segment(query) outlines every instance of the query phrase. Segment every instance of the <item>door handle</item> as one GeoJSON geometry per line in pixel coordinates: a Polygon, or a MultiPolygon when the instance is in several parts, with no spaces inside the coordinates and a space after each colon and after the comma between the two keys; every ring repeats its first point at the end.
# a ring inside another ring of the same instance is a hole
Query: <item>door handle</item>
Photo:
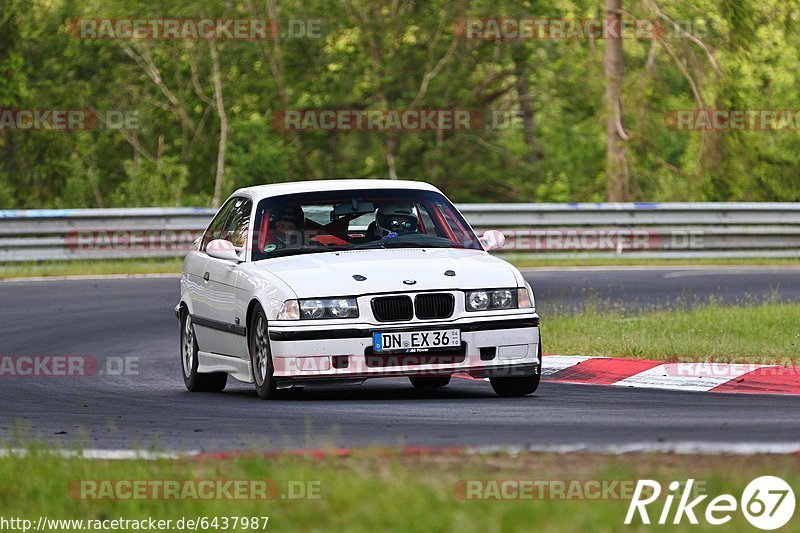
{"type": "Polygon", "coordinates": [[[210,276],[209,272],[205,272],[203,275],[203,279],[206,281],[209,281],[210,276]]]}

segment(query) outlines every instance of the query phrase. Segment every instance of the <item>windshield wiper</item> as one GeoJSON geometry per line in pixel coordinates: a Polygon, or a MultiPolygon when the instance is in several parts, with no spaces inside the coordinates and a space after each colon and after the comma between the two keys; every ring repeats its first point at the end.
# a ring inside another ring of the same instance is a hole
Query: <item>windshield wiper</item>
{"type": "Polygon", "coordinates": [[[350,245],[343,245],[329,246],[318,248],[290,248],[273,251],[266,257],[260,259],[267,259],[297,255],[356,250],[387,249],[414,248],[437,248],[439,249],[454,248],[451,243],[447,242],[437,241],[415,242],[407,240],[389,239],[383,239],[365,243],[350,245]]]}
{"type": "Polygon", "coordinates": [[[447,248],[451,246],[443,246],[437,243],[419,243],[404,241],[400,241],[393,239],[384,239],[386,240],[381,240],[354,246],[350,249],[357,249],[361,250],[368,249],[379,249],[402,248],[447,248]]]}
{"type": "Polygon", "coordinates": [[[347,249],[381,249],[386,248],[384,240],[375,241],[359,244],[354,245],[347,249]]]}
{"type": "Polygon", "coordinates": [[[398,241],[389,240],[385,242],[387,248],[451,248],[452,246],[441,243],[430,242],[422,243],[418,242],[398,241]]]}
{"type": "Polygon", "coordinates": [[[272,252],[268,256],[261,259],[270,259],[279,257],[283,257],[295,255],[300,255],[341,251],[350,249],[350,247],[342,246],[329,246],[322,248],[313,248],[309,249],[295,248],[289,248],[272,252]]]}
{"type": "Polygon", "coordinates": [[[401,237],[397,238],[383,239],[355,245],[350,249],[377,249],[400,248],[453,248],[452,244],[448,241],[428,240],[423,241],[410,239],[404,239],[401,237]]]}

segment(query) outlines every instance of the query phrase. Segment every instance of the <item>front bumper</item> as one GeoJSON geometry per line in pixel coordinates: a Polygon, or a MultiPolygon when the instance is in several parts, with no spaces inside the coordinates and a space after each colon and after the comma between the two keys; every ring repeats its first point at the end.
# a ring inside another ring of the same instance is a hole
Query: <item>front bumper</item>
{"type": "Polygon", "coordinates": [[[350,380],[398,376],[440,376],[461,373],[476,377],[518,376],[536,374],[540,371],[539,328],[539,316],[531,314],[481,320],[465,319],[445,323],[439,322],[409,325],[313,327],[271,326],[269,331],[275,379],[280,382],[296,382],[346,379],[350,380]],[[438,330],[440,329],[461,329],[462,346],[461,350],[409,353],[372,354],[372,335],[377,332],[438,330]]]}

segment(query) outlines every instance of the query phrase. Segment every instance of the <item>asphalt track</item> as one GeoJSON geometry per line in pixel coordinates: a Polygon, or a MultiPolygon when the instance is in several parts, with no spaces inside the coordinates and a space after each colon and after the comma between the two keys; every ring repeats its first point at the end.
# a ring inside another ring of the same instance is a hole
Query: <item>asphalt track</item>
{"type": "Polygon", "coordinates": [[[543,314],[558,311],[575,311],[586,305],[595,305],[603,307],[634,309],[656,309],[689,307],[714,301],[729,305],[744,305],[767,300],[800,302],[800,268],[736,267],[663,269],[642,268],[611,269],[606,268],[588,269],[537,270],[526,272],[526,277],[531,283],[536,294],[537,306],[543,314]]]}
{"type": "MultiPolygon", "coordinates": [[[[76,355],[97,358],[101,370],[124,357],[139,367],[129,374],[74,377],[0,377],[0,441],[13,444],[34,439],[68,447],[105,448],[155,447],[160,449],[213,451],[227,449],[383,445],[467,446],[509,446],[584,445],[591,447],[645,443],[711,442],[716,443],[772,443],[800,441],[800,397],[711,394],[544,383],[535,396],[517,399],[497,399],[486,382],[454,380],[448,388],[430,393],[412,390],[405,379],[371,380],[360,386],[307,389],[288,400],[260,402],[250,386],[232,380],[223,394],[189,394],[181,384],[176,321],[172,313],[178,294],[177,278],[119,280],[20,282],[0,283],[0,355],[76,355]]],[[[800,269],[749,269],[535,271],[525,274],[535,287],[541,314],[553,309],[578,309],[589,299],[613,306],[644,307],[691,304],[714,298],[731,304],[773,298],[800,301],[800,269]]]]}

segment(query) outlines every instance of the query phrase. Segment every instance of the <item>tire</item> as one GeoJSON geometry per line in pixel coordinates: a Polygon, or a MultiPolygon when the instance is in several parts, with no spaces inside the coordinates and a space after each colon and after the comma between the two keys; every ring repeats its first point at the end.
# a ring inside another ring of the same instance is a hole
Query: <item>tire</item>
{"type": "Polygon", "coordinates": [[[408,377],[413,387],[419,389],[428,389],[441,388],[447,386],[451,380],[451,376],[422,377],[418,376],[408,377]]]}
{"type": "Polygon", "coordinates": [[[538,388],[540,383],[541,373],[542,351],[540,338],[538,350],[538,355],[539,369],[537,373],[532,375],[516,377],[490,377],[490,384],[497,395],[501,397],[519,397],[533,394],[538,388]]]}
{"type": "Polygon", "coordinates": [[[267,319],[261,306],[257,304],[251,319],[249,331],[249,341],[250,363],[256,391],[262,400],[273,399],[279,394],[273,375],[274,368],[272,361],[268,332],[267,319]]]}
{"type": "Polygon", "coordinates": [[[181,325],[180,340],[182,375],[187,390],[191,392],[220,392],[224,390],[228,377],[228,373],[198,373],[198,346],[191,317],[187,310],[183,309],[181,315],[181,325]]]}

